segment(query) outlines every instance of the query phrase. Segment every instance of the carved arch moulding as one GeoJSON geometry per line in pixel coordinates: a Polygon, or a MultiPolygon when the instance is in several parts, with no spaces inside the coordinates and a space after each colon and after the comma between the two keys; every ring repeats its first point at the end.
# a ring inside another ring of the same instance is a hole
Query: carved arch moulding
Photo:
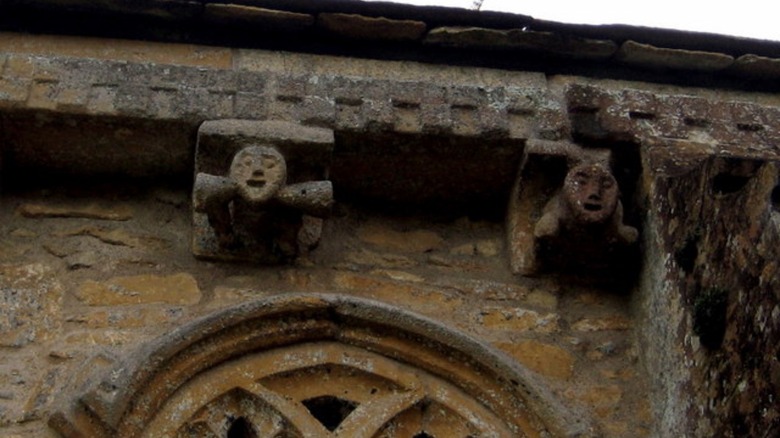
{"type": "Polygon", "coordinates": [[[589,436],[594,433],[583,417],[562,407],[527,371],[486,345],[428,319],[380,303],[336,295],[304,294],[276,297],[227,309],[171,332],[97,374],[78,399],[60,399],[59,410],[50,417],[49,425],[65,437],[368,437],[448,437],[589,436]]]}

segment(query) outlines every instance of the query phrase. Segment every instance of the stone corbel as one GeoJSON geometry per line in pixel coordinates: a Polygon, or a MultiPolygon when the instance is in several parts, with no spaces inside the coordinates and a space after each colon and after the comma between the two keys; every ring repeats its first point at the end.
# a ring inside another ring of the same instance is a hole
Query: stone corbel
{"type": "Polygon", "coordinates": [[[510,264],[513,274],[532,275],[547,269],[564,269],[576,274],[597,274],[609,269],[611,264],[620,257],[622,250],[634,244],[639,236],[636,228],[623,224],[623,211],[618,184],[611,172],[611,151],[607,149],[586,149],[565,141],[529,140],[512,193],[508,209],[507,232],[510,264]]]}
{"type": "Polygon", "coordinates": [[[264,263],[284,263],[306,254],[319,243],[323,221],[329,214],[333,201],[333,191],[331,183],[327,178],[333,144],[333,132],[327,129],[307,127],[287,122],[265,121],[222,120],[204,123],[199,130],[195,167],[195,179],[193,191],[193,252],[196,257],[208,259],[254,261],[264,263]]]}

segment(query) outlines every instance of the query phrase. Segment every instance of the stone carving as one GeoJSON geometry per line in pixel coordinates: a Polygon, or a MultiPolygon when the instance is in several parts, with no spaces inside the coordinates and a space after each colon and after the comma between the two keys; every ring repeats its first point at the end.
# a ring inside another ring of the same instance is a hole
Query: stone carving
{"type": "Polygon", "coordinates": [[[563,407],[524,369],[507,362],[505,357],[480,343],[426,319],[386,305],[344,296],[308,294],[279,296],[234,307],[182,327],[151,344],[90,383],[91,389],[77,400],[63,399],[48,423],[65,437],[201,437],[250,436],[273,437],[337,437],[486,436],[495,437],[539,436],[595,436],[582,416],[563,407]]]}
{"type": "Polygon", "coordinates": [[[302,158],[301,147],[325,148],[328,153],[332,143],[332,131],[310,128],[283,122],[222,121],[205,123],[200,132],[193,195],[194,224],[193,251],[197,257],[227,260],[248,260],[270,263],[288,262],[306,253],[319,242],[323,219],[329,214],[333,201],[332,184],[326,179],[328,154],[324,154],[317,160],[317,154],[308,154],[309,159],[314,157],[314,164],[302,158]]]}
{"type": "Polygon", "coordinates": [[[535,239],[557,238],[563,235],[573,238],[581,238],[585,235],[599,235],[605,243],[618,242],[624,244],[634,243],[638,236],[637,229],[623,224],[623,207],[619,197],[619,188],[613,175],[600,164],[595,163],[578,164],[567,173],[562,189],[544,206],[543,215],[534,228],[535,239]]]}
{"type": "Polygon", "coordinates": [[[577,274],[599,274],[610,268],[638,238],[638,231],[634,227],[624,224],[624,215],[618,183],[609,168],[611,153],[607,150],[592,149],[586,150],[566,142],[532,141],[529,145],[513,195],[508,221],[510,255],[513,272],[530,276],[546,268],[567,270],[577,274]],[[562,174],[563,181],[556,180],[562,174]]]}
{"type": "Polygon", "coordinates": [[[276,149],[266,146],[252,146],[240,150],[234,157],[227,178],[203,173],[196,175],[194,191],[194,210],[207,214],[209,224],[216,234],[220,247],[233,250],[241,245],[236,224],[239,210],[245,210],[245,222],[251,214],[256,230],[253,234],[262,237],[271,253],[287,258],[295,256],[299,251],[298,231],[302,225],[300,217],[304,213],[314,217],[326,217],[334,200],[331,181],[315,181],[286,185],[287,172],[285,159],[276,149]]]}

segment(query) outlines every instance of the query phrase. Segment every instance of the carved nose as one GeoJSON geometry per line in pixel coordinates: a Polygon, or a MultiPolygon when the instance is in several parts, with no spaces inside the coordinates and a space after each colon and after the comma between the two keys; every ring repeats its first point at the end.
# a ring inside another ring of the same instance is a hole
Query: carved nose
{"type": "Polygon", "coordinates": [[[264,173],[262,170],[255,170],[247,181],[247,185],[251,187],[261,187],[265,185],[266,181],[264,173]]]}

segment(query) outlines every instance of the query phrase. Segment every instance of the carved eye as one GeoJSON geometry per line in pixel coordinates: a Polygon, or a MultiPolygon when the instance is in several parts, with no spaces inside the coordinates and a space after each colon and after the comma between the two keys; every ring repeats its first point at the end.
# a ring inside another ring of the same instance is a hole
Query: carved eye
{"type": "Polygon", "coordinates": [[[252,166],[253,162],[252,158],[250,157],[246,157],[242,162],[243,165],[249,167],[247,166],[252,166]]]}
{"type": "Polygon", "coordinates": [[[613,187],[615,184],[613,180],[609,178],[603,178],[602,181],[602,187],[605,188],[609,189],[613,187]]]}
{"type": "Polygon", "coordinates": [[[276,167],[277,163],[275,160],[266,160],[265,165],[266,168],[271,169],[275,167],[276,167]]]}

